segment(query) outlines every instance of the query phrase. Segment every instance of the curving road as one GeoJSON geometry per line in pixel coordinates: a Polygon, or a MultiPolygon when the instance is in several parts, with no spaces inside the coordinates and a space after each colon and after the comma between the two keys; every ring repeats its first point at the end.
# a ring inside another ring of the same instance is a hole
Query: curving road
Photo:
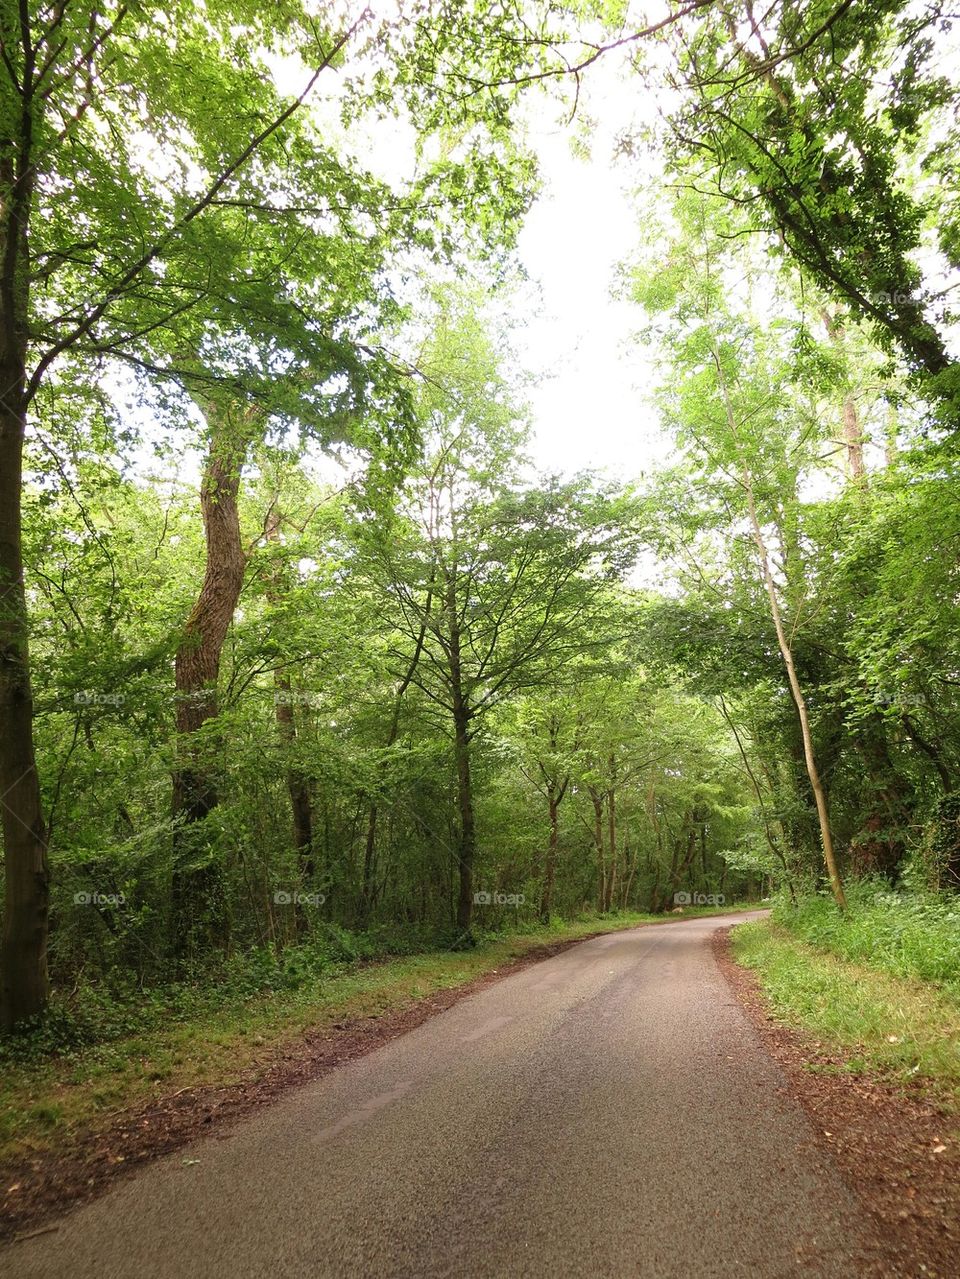
{"type": "Polygon", "coordinates": [[[638,1276],[648,1279],[715,1277],[850,1279],[861,1272],[856,1206],[736,1002],[711,956],[710,934],[733,921],[730,917],[680,922],[605,935],[513,974],[371,1054],[303,1087],[236,1126],[167,1157],[62,1220],[56,1230],[15,1244],[0,1252],[0,1272],[24,1279],[243,1279],[249,1277],[523,1277],[638,1276]]]}

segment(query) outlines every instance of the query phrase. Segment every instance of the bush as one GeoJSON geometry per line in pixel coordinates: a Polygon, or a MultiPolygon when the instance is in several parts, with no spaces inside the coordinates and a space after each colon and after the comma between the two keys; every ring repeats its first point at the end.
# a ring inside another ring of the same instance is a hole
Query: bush
{"type": "Polygon", "coordinates": [[[848,961],[860,961],[899,976],[942,984],[960,999],[960,901],[928,894],[892,891],[885,880],[865,880],[847,887],[848,911],[843,915],[827,895],[808,895],[800,898],[795,907],[781,900],[774,910],[775,919],[803,941],[835,953],[848,961]]]}

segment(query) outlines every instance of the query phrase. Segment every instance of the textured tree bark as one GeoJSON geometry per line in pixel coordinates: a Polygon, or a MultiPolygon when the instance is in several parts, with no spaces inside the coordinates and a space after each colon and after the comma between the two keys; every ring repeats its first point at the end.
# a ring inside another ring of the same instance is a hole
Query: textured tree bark
{"type": "Polygon", "coordinates": [[[454,747],[457,777],[458,805],[460,821],[458,848],[459,869],[457,911],[457,926],[464,932],[469,932],[472,923],[473,901],[473,872],[476,848],[476,830],[473,800],[470,749],[470,711],[464,696],[461,650],[461,637],[457,614],[455,571],[448,571],[446,578],[446,602],[448,634],[450,679],[455,735],[454,747]]]}
{"type": "Polygon", "coordinates": [[[28,233],[34,186],[33,143],[33,54],[25,47],[20,100],[6,99],[0,127],[3,136],[0,148],[0,814],[3,837],[5,893],[2,941],[0,945],[0,1026],[7,1029],[45,1009],[49,991],[47,961],[49,890],[48,836],[43,814],[33,735],[33,709],[22,543],[21,485],[28,402],[27,385],[28,316],[30,280],[28,233]]]}
{"type": "Polygon", "coordinates": [[[238,503],[241,470],[247,454],[254,412],[208,403],[205,407],[209,434],[209,449],[201,489],[201,509],[205,533],[206,563],[201,591],[185,625],[175,659],[177,757],[173,780],[175,867],[173,879],[173,927],[175,950],[181,955],[194,946],[227,944],[228,926],[222,867],[209,854],[201,824],[218,803],[215,763],[209,751],[197,740],[200,729],[218,714],[217,688],[222,650],[242,588],[247,558],[241,542],[238,503]]]}
{"type": "MultiPolygon", "coordinates": [[[[293,845],[297,854],[298,870],[301,880],[308,881],[314,872],[312,807],[308,780],[297,768],[290,766],[287,770],[286,778],[291,807],[293,845]]],[[[281,741],[288,748],[295,746],[297,735],[291,681],[285,672],[279,669],[274,674],[275,700],[275,716],[281,741]]],[[[279,543],[281,517],[279,512],[271,509],[265,525],[265,534],[269,542],[279,543]]],[[[278,572],[269,590],[269,596],[275,603],[280,597],[282,588],[278,572]]],[[[298,925],[303,926],[303,913],[298,912],[298,925]]]]}

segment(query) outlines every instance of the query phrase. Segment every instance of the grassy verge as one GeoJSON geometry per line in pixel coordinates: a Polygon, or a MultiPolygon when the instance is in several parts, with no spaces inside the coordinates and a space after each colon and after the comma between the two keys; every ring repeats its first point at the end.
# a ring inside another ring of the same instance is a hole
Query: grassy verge
{"type": "Polygon", "coordinates": [[[861,962],[899,977],[914,978],[937,985],[960,1004],[960,898],[893,890],[884,882],[869,879],[847,885],[848,909],[842,914],[828,895],[804,895],[795,906],[782,899],[776,906],[773,918],[801,941],[855,963],[861,962]]]}
{"type": "Polygon", "coordinates": [[[755,971],[770,1007],[779,1020],[813,1034],[821,1046],[843,1063],[837,1068],[856,1073],[868,1072],[900,1084],[922,1084],[941,1100],[960,1109],[960,1003],[952,984],[945,987],[918,978],[895,975],[882,966],[857,962],[799,939],[776,921],[761,921],[736,927],[731,940],[736,961],[755,971]]]}
{"type": "MultiPolygon", "coordinates": [[[[663,920],[663,916],[625,914],[546,926],[487,938],[472,950],[440,950],[372,963],[337,964],[320,970],[284,966],[273,983],[251,993],[240,983],[151,993],[139,1007],[119,1002],[107,1016],[101,1001],[95,1041],[72,1045],[43,1026],[32,1036],[0,1040],[0,1160],[7,1161],[69,1142],[72,1136],[119,1112],[136,1108],[183,1089],[206,1085],[229,1085],[276,1060],[283,1047],[310,1029],[404,1008],[437,991],[459,987],[545,945],[663,920]]],[[[688,916],[730,913],[744,906],[719,909],[686,910],[688,916]]]]}

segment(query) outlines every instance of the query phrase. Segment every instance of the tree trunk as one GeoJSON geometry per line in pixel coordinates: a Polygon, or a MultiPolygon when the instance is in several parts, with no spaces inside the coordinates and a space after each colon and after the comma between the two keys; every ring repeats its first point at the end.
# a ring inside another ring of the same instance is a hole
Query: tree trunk
{"type": "Polygon", "coordinates": [[[47,947],[49,904],[48,832],[44,821],[33,734],[33,701],[29,661],[28,620],[23,571],[21,485],[28,402],[26,368],[28,339],[29,271],[28,230],[35,172],[32,157],[34,67],[29,49],[22,70],[23,91],[18,105],[9,104],[17,137],[8,137],[0,151],[0,800],[5,868],[3,935],[0,945],[0,1025],[5,1029],[44,1010],[48,997],[47,947]]]}
{"type": "Polygon", "coordinates": [[[616,811],[616,792],[615,788],[616,768],[615,758],[611,756],[609,760],[609,765],[612,782],[607,794],[609,869],[605,879],[603,912],[608,914],[612,906],[617,870],[616,811]]]}
{"type": "MultiPolygon", "coordinates": [[[[720,695],[719,704],[723,717],[731,731],[736,742],[746,772],[752,784],[757,800],[766,840],[772,853],[780,865],[788,890],[792,904],[797,905],[796,893],[786,856],[771,828],[763,795],[757,776],[750,762],[733,719],[729,713],[724,698],[720,695]]],[[[724,861],[721,879],[721,893],[727,872],[727,863],[724,861]]],[[[772,791],[773,787],[769,775],[765,774],[768,786],[772,791]]],[[[781,822],[781,834],[785,835],[781,822]]]]}
{"type": "Polygon", "coordinates": [[[621,893],[621,909],[627,911],[629,904],[629,899],[639,862],[639,846],[631,853],[629,831],[624,840],[624,866],[623,887],[621,893]]]}
{"type": "Polygon", "coordinates": [[[792,651],[785,631],[767,554],[754,504],[751,485],[747,490],[751,521],[778,641],[800,722],[806,768],[815,800],[825,863],[836,903],[841,910],[846,910],[845,894],[835,856],[827,802],[816,761],[806,702],[795,669],[792,651]]]}
{"type": "Polygon", "coordinates": [[[835,901],[841,910],[846,910],[846,898],[835,856],[827,802],[815,756],[807,706],[795,668],[792,651],[785,629],[766,547],[756,508],[752,474],[743,457],[736,420],[719,358],[713,353],[724,401],[728,425],[740,458],[741,478],[747,498],[748,513],[779,646],[800,723],[806,769],[815,800],[821,836],[823,854],[835,901]]]}
{"type": "Polygon", "coordinates": [[[469,933],[472,924],[473,902],[473,874],[476,846],[475,816],[473,803],[470,748],[470,711],[464,697],[461,652],[461,640],[457,609],[455,572],[449,571],[446,582],[446,606],[449,635],[449,663],[455,737],[454,743],[460,825],[459,832],[459,875],[456,923],[463,932],[469,933]]]}
{"type": "MultiPolygon", "coordinates": [[[[376,836],[378,820],[378,805],[375,799],[370,806],[366,833],[360,908],[360,923],[365,924],[375,903],[377,894],[375,882],[376,854],[376,836]]],[[[398,735],[402,702],[405,694],[416,673],[425,639],[433,601],[433,578],[427,592],[421,624],[412,657],[395,696],[393,711],[386,745],[387,749],[393,746],[398,735]]]]}
{"type": "MultiPolygon", "coordinates": [[[[849,478],[855,483],[861,483],[865,478],[863,435],[855,400],[849,386],[844,397],[842,412],[842,438],[846,470],[849,478]]],[[[829,338],[834,346],[841,355],[845,355],[844,329],[841,320],[824,308],[821,312],[829,338]]]]}
{"type": "Polygon", "coordinates": [[[682,831],[681,827],[681,834],[672,838],[672,852],[668,886],[662,897],[659,907],[661,911],[666,910],[671,905],[676,892],[679,874],[680,854],[682,831]]]}
{"type": "Polygon", "coordinates": [[[603,913],[606,899],[606,869],[603,824],[603,793],[591,786],[589,790],[594,810],[594,842],[597,859],[598,881],[598,910],[603,913]]]}
{"type": "Polygon", "coordinates": [[[543,883],[540,908],[540,919],[543,924],[549,923],[552,906],[559,839],[559,830],[558,811],[562,792],[558,795],[555,789],[552,785],[547,792],[549,823],[549,835],[544,867],[543,883]]]}
{"type": "MultiPolygon", "coordinates": [[[[290,764],[287,769],[286,780],[291,806],[293,845],[297,855],[298,871],[301,881],[308,881],[314,873],[312,808],[308,780],[299,769],[290,764]]],[[[295,747],[297,736],[291,682],[287,674],[279,669],[274,674],[275,696],[275,713],[280,740],[289,752],[295,747]]],[[[280,540],[280,513],[271,508],[265,526],[267,540],[277,544],[280,540]]],[[[282,588],[281,573],[275,572],[268,597],[275,603],[280,600],[282,588]]],[[[301,911],[297,917],[300,924],[304,923],[301,911]]]]}
{"type": "Polygon", "coordinates": [[[849,479],[857,483],[863,481],[865,474],[864,457],[862,433],[855,402],[850,393],[844,398],[843,411],[843,439],[849,479]]]}
{"type": "Polygon", "coordinates": [[[469,931],[472,921],[473,899],[473,871],[476,846],[475,819],[472,792],[471,765],[469,743],[469,719],[461,703],[455,710],[455,748],[458,784],[458,803],[460,818],[459,845],[459,887],[457,911],[457,926],[464,931],[469,931]]]}
{"type": "Polygon", "coordinates": [[[906,734],[910,741],[930,759],[938,774],[945,793],[950,793],[953,789],[953,779],[938,748],[934,746],[921,735],[915,723],[907,713],[902,712],[902,721],[906,734]]]}
{"type": "MultiPolygon", "coordinates": [[[[298,882],[308,884],[314,873],[312,807],[308,779],[291,763],[286,770],[286,783],[291,805],[293,847],[296,854],[298,882]]],[[[279,737],[289,751],[295,750],[297,736],[292,696],[291,682],[288,676],[278,670],[274,674],[275,696],[275,714],[279,737]]],[[[297,903],[294,910],[296,933],[302,936],[309,931],[309,918],[303,906],[297,903]]]]}
{"type": "Polygon", "coordinates": [[[200,593],[186,623],[175,658],[177,757],[173,781],[175,864],[173,883],[173,932],[176,952],[182,954],[195,945],[223,945],[227,937],[227,919],[222,867],[207,852],[201,824],[218,803],[215,766],[208,748],[204,750],[196,740],[201,727],[218,714],[217,687],[222,650],[242,589],[246,560],[240,533],[238,501],[241,468],[246,457],[252,413],[206,405],[210,444],[201,490],[201,505],[206,547],[205,573],[200,593]]]}
{"type": "Polygon", "coordinates": [[[0,1024],[5,1029],[44,1010],[48,996],[47,945],[50,877],[47,853],[47,841],[33,741],[33,704],[27,636],[28,626],[22,562],[20,489],[25,413],[17,406],[22,400],[22,377],[12,384],[10,362],[0,362],[0,602],[0,799],[5,869],[5,886],[0,995],[0,1024]]]}

